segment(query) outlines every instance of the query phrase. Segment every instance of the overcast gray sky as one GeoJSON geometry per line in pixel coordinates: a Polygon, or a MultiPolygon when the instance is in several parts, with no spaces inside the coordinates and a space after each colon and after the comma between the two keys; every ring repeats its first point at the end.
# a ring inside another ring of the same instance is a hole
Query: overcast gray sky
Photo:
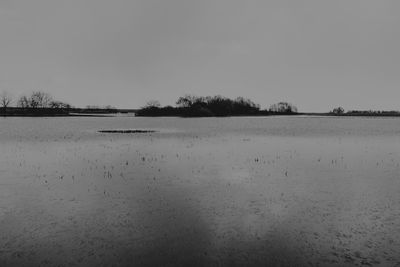
{"type": "Polygon", "coordinates": [[[400,109],[400,1],[396,0],[207,0],[0,0],[0,90],[8,90],[16,96],[36,90],[47,91],[57,98],[78,106],[90,104],[104,105],[108,104],[123,108],[136,108],[145,104],[147,100],[156,99],[164,105],[173,104],[179,96],[187,93],[201,95],[219,94],[230,97],[243,96],[250,98],[264,107],[281,100],[292,102],[302,111],[326,111],[341,104],[345,109],[400,109]]]}

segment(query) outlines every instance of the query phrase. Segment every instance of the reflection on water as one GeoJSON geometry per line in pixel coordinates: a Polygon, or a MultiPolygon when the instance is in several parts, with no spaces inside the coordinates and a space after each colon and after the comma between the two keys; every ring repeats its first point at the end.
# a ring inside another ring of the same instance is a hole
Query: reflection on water
{"type": "Polygon", "coordinates": [[[393,266],[400,262],[399,205],[400,123],[397,119],[331,118],[220,118],[194,119],[121,117],[117,118],[0,118],[0,265],[31,266],[77,265],[82,266],[128,266],[187,265],[236,266],[305,266],[309,265],[332,266],[393,266]],[[152,129],[160,132],[135,134],[99,134],[100,129],[152,129]]]}

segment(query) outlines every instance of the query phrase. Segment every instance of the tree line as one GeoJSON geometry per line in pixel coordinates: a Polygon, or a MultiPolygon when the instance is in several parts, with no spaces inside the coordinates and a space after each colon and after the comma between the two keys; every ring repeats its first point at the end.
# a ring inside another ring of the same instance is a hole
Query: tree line
{"type": "MultiPolygon", "coordinates": [[[[150,101],[143,107],[138,110],[134,110],[136,116],[168,116],[191,117],[230,116],[246,116],[269,115],[288,115],[299,114],[297,107],[290,103],[286,102],[280,102],[272,105],[268,108],[262,110],[260,105],[247,98],[239,97],[232,99],[218,95],[205,97],[192,95],[185,95],[178,98],[175,107],[171,106],[166,106],[162,107],[159,101],[154,100],[150,101]]],[[[11,94],[3,90],[0,94],[0,115],[67,115],[72,112],[79,113],[105,113],[132,112],[133,110],[120,110],[110,106],[101,107],[97,106],[86,106],[86,108],[76,108],[65,102],[54,99],[50,94],[40,91],[35,91],[28,95],[22,95],[18,99],[14,99],[11,94]]],[[[320,113],[319,114],[335,116],[400,116],[400,111],[350,110],[346,112],[342,107],[336,107],[328,113],[320,113]]],[[[313,115],[318,113],[300,113],[313,115]]]]}
{"type": "Polygon", "coordinates": [[[51,115],[63,114],[67,114],[72,107],[70,104],[60,101],[56,100],[48,93],[40,91],[35,91],[28,95],[21,95],[18,99],[14,99],[8,91],[3,91],[0,95],[0,113],[4,115],[42,115],[46,114],[51,115]]]}
{"type": "Polygon", "coordinates": [[[86,108],[76,108],[68,103],[54,99],[53,96],[48,93],[41,91],[35,91],[28,95],[24,95],[14,99],[10,93],[6,91],[2,91],[0,94],[0,115],[7,116],[11,115],[22,116],[33,116],[56,115],[68,115],[71,113],[94,114],[106,113],[129,112],[129,110],[119,110],[109,105],[104,107],[91,105],[86,106],[86,108]]]}
{"type": "Polygon", "coordinates": [[[210,96],[202,97],[191,95],[186,95],[178,98],[175,107],[171,106],[166,106],[162,107],[159,102],[154,100],[150,101],[143,107],[137,111],[136,116],[170,116],[193,117],[229,116],[247,116],[258,115],[281,114],[296,114],[298,111],[296,106],[286,102],[281,102],[271,105],[269,109],[261,109],[260,105],[247,98],[239,97],[232,99],[218,95],[216,96],[210,96]]]}
{"type": "Polygon", "coordinates": [[[331,115],[340,116],[400,116],[400,112],[395,110],[387,110],[389,111],[383,110],[350,110],[346,112],[343,107],[336,107],[338,108],[334,108],[330,113],[331,115]]]}
{"type": "Polygon", "coordinates": [[[56,100],[48,93],[40,91],[35,91],[30,94],[32,95],[24,95],[20,96],[17,100],[14,100],[10,93],[3,91],[0,96],[0,104],[3,109],[10,107],[14,103],[16,107],[21,108],[29,108],[33,109],[40,108],[68,109],[72,107],[70,104],[60,101],[56,100]]]}

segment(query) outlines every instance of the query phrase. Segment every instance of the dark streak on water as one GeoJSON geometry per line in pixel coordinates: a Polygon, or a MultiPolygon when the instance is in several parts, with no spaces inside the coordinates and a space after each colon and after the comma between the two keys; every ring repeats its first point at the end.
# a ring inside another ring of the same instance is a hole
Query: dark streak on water
{"type": "Polygon", "coordinates": [[[154,133],[157,131],[151,130],[101,130],[98,132],[103,133],[121,133],[125,134],[132,133],[154,133]]]}

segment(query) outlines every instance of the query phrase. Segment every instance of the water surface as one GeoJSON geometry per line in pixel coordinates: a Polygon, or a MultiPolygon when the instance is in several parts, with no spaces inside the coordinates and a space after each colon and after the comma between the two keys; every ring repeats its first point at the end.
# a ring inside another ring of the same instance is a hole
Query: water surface
{"type": "Polygon", "coordinates": [[[205,266],[394,266],[400,263],[400,166],[400,120],[396,118],[259,117],[182,119],[178,118],[92,117],[78,118],[0,118],[0,266],[35,266],[158,266],[205,266]],[[151,130],[155,133],[98,133],[99,130],[151,130]]]}

